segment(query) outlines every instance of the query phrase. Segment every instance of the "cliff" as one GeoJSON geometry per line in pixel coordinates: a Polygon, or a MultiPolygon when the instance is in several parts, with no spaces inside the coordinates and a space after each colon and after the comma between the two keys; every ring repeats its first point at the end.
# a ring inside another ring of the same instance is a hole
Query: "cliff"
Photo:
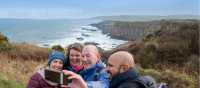
{"type": "MultiPolygon", "coordinates": [[[[103,52],[104,57],[107,58],[113,53],[120,50],[127,51],[133,54],[135,58],[136,63],[140,65],[142,68],[149,69],[163,70],[178,71],[178,73],[184,73],[194,77],[194,78],[198,78],[199,76],[199,38],[200,28],[199,30],[200,21],[198,20],[160,20],[162,21],[140,22],[118,22],[114,21],[112,22],[108,21],[93,25],[101,29],[105,33],[111,32],[110,33],[111,36],[118,36],[114,38],[116,38],[128,40],[137,40],[135,41],[130,41],[127,43],[123,44],[112,50],[103,52]],[[139,26],[143,31],[138,31],[139,26]],[[138,34],[142,34],[143,35],[138,35],[138,34]],[[125,34],[129,33],[129,35],[125,34]],[[131,30],[133,31],[128,31],[131,30]]],[[[171,86],[169,87],[172,88],[184,88],[182,87],[189,88],[194,88],[188,86],[183,83],[178,83],[178,81],[177,80],[174,84],[173,82],[177,79],[173,79],[171,75],[169,80],[164,79],[165,75],[158,77],[158,79],[162,79],[171,86]]],[[[197,88],[198,84],[198,82],[196,79],[195,81],[195,85],[197,88]]]]}
{"type": "Polygon", "coordinates": [[[157,21],[138,22],[134,22],[116,21],[105,21],[98,23],[94,24],[90,24],[100,29],[105,34],[107,34],[113,38],[119,39],[132,41],[133,40],[140,40],[144,38],[145,36],[150,35],[156,32],[157,31],[161,30],[166,29],[170,31],[170,30],[177,29],[183,26],[184,25],[198,25],[198,24],[197,20],[159,20],[157,21]]]}

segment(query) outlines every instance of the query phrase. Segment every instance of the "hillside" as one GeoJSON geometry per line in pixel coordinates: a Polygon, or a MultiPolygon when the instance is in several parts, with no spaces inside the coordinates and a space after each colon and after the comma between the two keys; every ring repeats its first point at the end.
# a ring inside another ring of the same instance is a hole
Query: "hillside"
{"type": "MultiPolygon", "coordinates": [[[[113,38],[128,40],[134,40],[136,41],[131,41],[127,43],[123,44],[112,50],[104,52],[105,58],[108,58],[110,54],[111,54],[117,51],[122,50],[128,51],[135,55],[136,62],[143,68],[147,69],[151,69],[163,71],[169,70],[172,71],[176,71],[180,74],[186,74],[193,77],[194,78],[200,78],[199,73],[199,35],[200,31],[199,26],[199,21],[195,20],[160,20],[162,21],[140,22],[130,22],[112,21],[108,21],[93,25],[99,28],[105,33],[111,33],[108,35],[113,36],[113,38]],[[143,31],[138,31],[138,30],[142,30],[143,31]],[[133,31],[128,31],[131,30],[133,31]],[[141,34],[143,35],[138,35],[141,34]]],[[[169,79],[166,83],[172,83],[173,81],[169,79]]],[[[198,80],[196,80],[196,86],[198,86],[198,80]]],[[[178,87],[170,86],[176,88],[184,88],[182,87],[178,87]]]]}
{"type": "Polygon", "coordinates": [[[16,44],[12,43],[12,45],[7,38],[1,34],[0,35],[0,67],[1,71],[0,76],[0,88],[24,88],[26,83],[27,83],[34,71],[41,65],[45,65],[46,61],[47,61],[48,49],[39,47],[32,45],[24,43],[20,44],[16,44]]]}

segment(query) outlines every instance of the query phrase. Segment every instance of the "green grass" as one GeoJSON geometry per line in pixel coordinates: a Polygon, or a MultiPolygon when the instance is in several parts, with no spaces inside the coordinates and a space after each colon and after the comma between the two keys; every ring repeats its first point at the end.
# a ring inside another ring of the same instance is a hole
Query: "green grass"
{"type": "Polygon", "coordinates": [[[15,82],[15,81],[3,79],[4,78],[0,77],[0,88],[25,88],[25,85],[24,85],[20,83],[15,82]]]}

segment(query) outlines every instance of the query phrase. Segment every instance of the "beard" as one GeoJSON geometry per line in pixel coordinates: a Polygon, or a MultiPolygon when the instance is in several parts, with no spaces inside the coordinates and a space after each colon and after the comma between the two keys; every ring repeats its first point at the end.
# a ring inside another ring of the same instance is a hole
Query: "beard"
{"type": "Polygon", "coordinates": [[[111,81],[112,78],[112,73],[109,71],[107,71],[108,76],[111,81]]]}

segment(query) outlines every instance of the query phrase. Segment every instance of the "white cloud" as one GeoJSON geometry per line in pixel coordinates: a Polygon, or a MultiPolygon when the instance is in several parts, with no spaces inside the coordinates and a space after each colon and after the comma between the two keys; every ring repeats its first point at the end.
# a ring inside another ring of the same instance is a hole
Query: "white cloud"
{"type": "Polygon", "coordinates": [[[80,9],[70,9],[56,8],[52,8],[44,9],[46,8],[38,9],[28,9],[22,8],[24,9],[18,8],[0,8],[0,18],[30,18],[41,19],[56,18],[79,18],[84,17],[84,11],[80,9]]]}

